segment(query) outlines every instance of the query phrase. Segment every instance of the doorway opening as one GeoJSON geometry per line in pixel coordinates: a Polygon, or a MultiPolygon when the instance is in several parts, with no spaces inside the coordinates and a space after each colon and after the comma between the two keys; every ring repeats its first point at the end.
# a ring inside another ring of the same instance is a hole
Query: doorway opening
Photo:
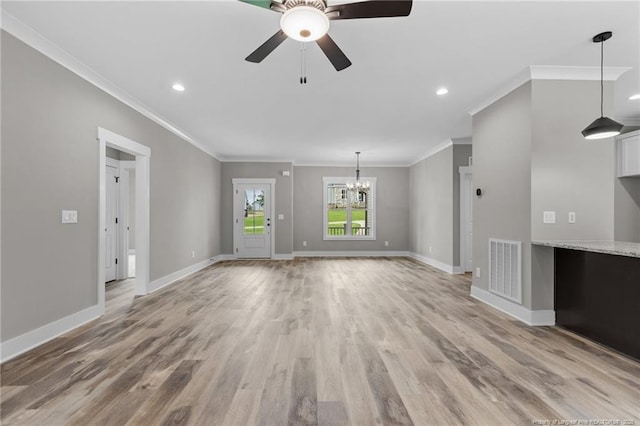
{"type": "Polygon", "coordinates": [[[472,272],[473,268],[473,198],[472,169],[471,165],[459,167],[460,179],[460,264],[464,272],[472,272]]]}
{"type": "Polygon", "coordinates": [[[102,128],[98,128],[99,156],[99,224],[98,269],[98,304],[103,314],[105,309],[105,283],[131,279],[133,285],[133,295],[144,295],[148,293],[149,275],[149,176],[150,148],[102,128]]]}

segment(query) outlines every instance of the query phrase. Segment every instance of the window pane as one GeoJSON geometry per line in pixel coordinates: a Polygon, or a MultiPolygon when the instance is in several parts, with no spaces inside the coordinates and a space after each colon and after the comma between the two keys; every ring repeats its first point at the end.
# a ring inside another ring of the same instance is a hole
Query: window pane
{"type": "Polygon", "coordinates": [[[371,235],[370,231],[371,227],[371,219],[368,208],[369,194],[369,189],[365,190],[360,190],[352,192],[351,209],[351,234],[354,236],[367,236],[371,235]]]}
{"type": "Polygon", "coordinates": [[[346,185],[342,184],[328,184],[327,187],[327,230],[327,235],[332,236],[340,236],[345,235],[347,216],[347,209],[348,195],[346,185]]]}
{"type": "Polygon", "coordinates": [[[264,191],[259,189],[250,189],[245,191],[244,231],[245,235],[257,234],[262,235],[265,233],[264,224],[264,191]]]}

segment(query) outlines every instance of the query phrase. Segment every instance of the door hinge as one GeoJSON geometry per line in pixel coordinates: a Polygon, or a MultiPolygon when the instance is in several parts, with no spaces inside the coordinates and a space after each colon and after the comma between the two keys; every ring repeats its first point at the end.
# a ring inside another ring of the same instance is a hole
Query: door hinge
{"type": "Polygon", "coordinates": [[[119,178],[117,175],[115,178],[115,182],[118,183],[119,183],[119,178]]]}
{"type": "Polygon", "coordinates": [[[115,218],[115,223],[118,224],[118,218],[115,218]]]}
{"type": "Polygon", "coordinates": [[[235,251],[236,251],[237,254],[238,252],[238,248],[237,247],[235,251]]]}
{"type": "Polygon", "coordinates": [[[235,220],[236,224],[240,222],[239,221],[237,218],[235,220]]]}
{"type": "Polygon", "coordinates": [[[115,262],[115,264],[118,264],[118,260],[116,257],[115,262]]]}
{"type": "Polygon", "coordinates": [[[238,193],[238,189],[235,190],[236,195],[238,195],[239,191],[238,193]]]}

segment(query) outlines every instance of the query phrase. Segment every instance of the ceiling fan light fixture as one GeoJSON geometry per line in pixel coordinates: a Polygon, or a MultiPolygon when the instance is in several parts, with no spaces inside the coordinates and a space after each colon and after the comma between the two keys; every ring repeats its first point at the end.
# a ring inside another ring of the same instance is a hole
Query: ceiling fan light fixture
{"type": "Polygon", "coordinates": [[[321,38],[328,32],[330,24],[329,19],[324,12],[314,7],[308,6],[297,6],[286,11],[281,18],[280,25],[283,32],[289,37],[297,41],[306,42],[310,42],[315,41],[321,38]]]}

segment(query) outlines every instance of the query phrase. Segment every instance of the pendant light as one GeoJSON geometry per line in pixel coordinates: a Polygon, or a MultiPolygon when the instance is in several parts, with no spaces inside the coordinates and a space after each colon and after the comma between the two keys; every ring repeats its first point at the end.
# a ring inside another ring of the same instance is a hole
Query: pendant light
{"type": "Polygon", "coordinates": [[[356,191],[368,189],[370,187],[370,183],[367,181],[362,181],[360,180],[359,157],[362,152],[356,152],[357,159],[356,168],[356,178],[355,182],[347,182],[346,185],[349,190],[354,190],[356,191]]]}
{"type": "Polygon", "coordinates": [[[603,58],[604,42],[612,37],[612,32],[608,31],[599,34],[593,37],[593,43],[601,43],[601,61],[600,65],[601,75],[601,90],[600,97],[601,117],[594,121],[581,132],[586,139],[600,139],[612,137],[617,135],[621,132],[623,125],[603,115],[603,94],[604,90],[603,67],[603,58]]]}

